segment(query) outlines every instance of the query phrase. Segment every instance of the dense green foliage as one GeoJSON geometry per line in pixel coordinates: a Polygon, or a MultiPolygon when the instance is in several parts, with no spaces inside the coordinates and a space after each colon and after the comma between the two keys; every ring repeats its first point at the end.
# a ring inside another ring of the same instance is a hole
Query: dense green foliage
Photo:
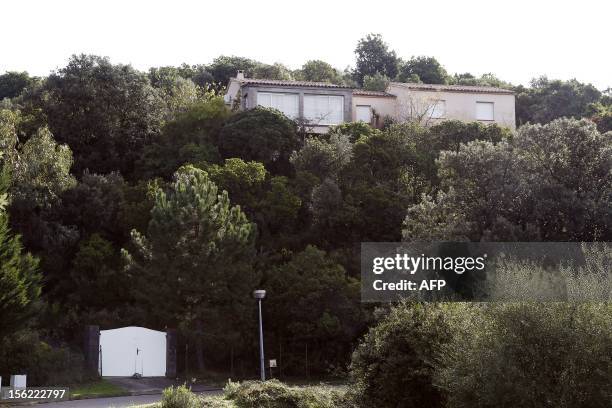
{"type": "MultiPolygon", "coordinates": [[[[358,43],[356,69],[338,70],[321,60],[308,61],[297,71],[236,56],[221,56],[209,64],[156,67],[145,73],[97,56],[76,56],[47,78],[33,79],[26,74],[8,73],[0,76],[0,139],[7,189],[0,197],[0,230],[2,289],[0,306],[16,316],[14,325],[2,324],[4,357],[12,353],[24,362],[0,357],[0,373],[22,368],[44,383],[53,364],[80,377],[78,356],[67,351],[81,347],[80,331],[85,324],[97,323],[104,329],[127,325],[180,329],[180,362],[194,368],[216,369],[249,378],[256,370],[256,314],[250,291],[261,286],[270,292],[264,304],[267,350],[278,359],[282,375],[320,375],[345,373],[353,349],[373,318],[371,308],[358,304],[359,242],[368,241],[429,240],[536,240],[583,241],[612,239],[612,163],[610,94],[576,81],[536,80],[528,87],[515,87],[488,73],[477,78],[468,73],[449,75],[433,57],[420,57],[402,62],[379,35],[368,35],[358,43]],[[249,77],[319,81],[383,90],[389,80],[493,86],[517,91],[517,119],[523,126],[515,132],[493,125],[447,121],[429,127],[377,117],[378,130],[364,123],[343,123],[326,134],[308,134],[304,127],[274,110],[260,108],[233,113],[219,93],[239,68],[249,77]],[[37,351],[27,360],[20,341],[37,351]]],[[[430,312],[446,318],[446,310],[404,311],[428,322],[430,312]]],[[[357,352],[363,357],[385,355],[364,345],[357,352]]],[[[366,335],[391,341],[382,328],[366,335]]],[[[405,362],[427,364],[406,350],[405,362]]],[[[396,334],[404,336],[402,324],[389,323],[396,334]]],[[[428,379],[420,391],[436,393],[428,379]]],[[[432,376],[429,364],[417,375],[432,376]]],[[[361,359],[362,368],[378,365],[361,359]]],[[[415,350],[424,345],[409,343],[415,350]]]]}
{"type": "Polygon", "coordinates": [[[393,78],[397,75],[398,67],[398,58],[395,51],[390,50],[380,34],[369,34],[359,41],[355,50],[356,60],[355,79],[359,84],[363,84],[364,76],[371,76],[377,73],[384,75],[389,78],[393,78]]]}
{"type": "Polygon", "coordinates": [[[609,304],[569,303],[511,303],[507,304],[495,304],[477,311],[471,318],[465,319],[441,354],[440,368],[435,380],[448,396],[448,407],[505,407],[528,406],[555,407],[607,407],[612,389],[609,379],[612,362],[609,351],[612,346],[612,311],[609,304]]]}
{"type": "Polygon", "coordinates": [[[125,253],[130,273],[138,283],[135,297],[152,306],[146,319],[155,325],[170,324],[180,327],[196,343],[199,369],[204,370],[203,340],[215,336],[214,342],[218,347],[223,335],[228,340],[242,336],[246,325],[241,323],[245,318],[246,300],[244,295],[254,288],[256,277],[251,268],[253,239],[256,231],[239,207],[231,205],[226,191],[220,192],[205,172],[191,166],[186,166],[179,169],[168,192],[158,188],[155,194],[155,203],[151,211],[151,218],[145,236],[136,230],[132,230],[132,243],[134,250],[125,253]]]}
{"type": "Polygon", "coordinates": [[[112,64],[106,59],[98,57],[81,55],[72,57],[67,66],[52,74],[47,78],[39,96],[41,108],[51,131],[57,137],[59,142],[68,144],[74,154],[75,162],[73,171],[78,175],[86,169],[98,173],[107,173],[117,169],[127,176],[134,171],[134,164],[147,142],[159,132],[164,111],[161,97],[150,84],[146,75],[135,70],[130,66],[112,64]]]}
{"type": "Polygon", "coordinates": [[[397,78],[401,82],[420,82],[428,84],[445,84],[448,80],[448,75],[446,71],[442,66],[435,58],[431,57],[419,56],[421,57],[413,57],[409,60],[401,64],[397,78]]]}
{"type": "Polygon", "coordinates": [[[366,335],[354,354],[351,373],[355,386],[351,391],[351,399],[360,407],[426,406],[431,407],[505,407],[528,406],[551,407],[603,407],[608,405],[611,388],[609,380],[611,363],[609,350],[612,345],[612,313],[609,304],[577,303],[493,303],[488,304],[403,304],[394,308],[366,335]]]}
{"type": "Polygon", "coordinates": [[[296,79],[307,81],[320,82],[325,82],[337,84],[343,84],[343,79],[341,73],[327,62],[319,60],[311,60],[306,62],[298,72],[296,72],[296,79]]]}
{"type": "Polygon", "coordinates": [[[227,121],[221,130],[219,137],[219,147],[222,157],[227,158],[239,157],[245,160],[253,160],[262,162],[273,174],[287,174],[289,170],[289,158],[291,154],[299,145],[296,124],[278,111],[259,107],[235,114],[227,121]]]}
{"type": "Polygon", "coordinates": [[[551,80],[545,77],[532,80],[530,88],[517,87],[517,122],[521,124],[529,122],[534,123],[545,123],[561,117],[570,117],[579,118],[588,116],[588,109],[590,104],[598,102],[602,93],[590,84],[583,84],[574,79],[569,81],[551,80]]]}
{"type": "Polygon", "coordinates": [[[0,326],[0,338],[25,327],[34,318],[37,311],[37,304],[41,289],[40,285],[41,277],[38,270],[38,261],[29,254],[24,252],[19,236],[13,235],[8,226],[7,213],[3,209],[0,215],[0,313],[4,320],[0,326]]]}
{"type": "Polygon", "coordinates": [[[441,239],[445,238],[500,241],[531,240],[559,241],[566,240],[583,241],[606,240],[611,236],[612,216],[610,212],[610,202],[612,195],[612,139],[607,135],[600,134],[592,122],[567,119],[559,119],[549,124],[523,126],[512,139],[495,144],[485,139],[462,144],[457,151],[443,151],[437,162],[441,187],[436,196],[424,197],[422,201],[409,209],[404,224],[404,240],[441,239]]]}
{"type": "Polygon", "coordinates": [[[18,96],[27,89],[36,84],[36,79],[29,76],[28,72],[18,72],[10,71],[0,75],[0,102],[5,98],[14,98],[18,96]]]}
{"type": "Polygon", "coordinates": [[[202,405],[199,397],[190,391],[184,384],[176,387],[172,386],[163,390],[160,406],[162,408],[198,408],[202,405]]]}
{"type": "Polygon", "coordinates": [[[355,385],[352,392],[362,407],[372,406],[381,407],[414,406],[443,407],[444,398],[443,393],[434,385],[435,364],[442,346],[451,341],[453,328],[449,322],[450,312],[454,305],[418,304],[402,304],[392,310],[375,326],[371,328],[353,354],[351,369],[352,380],[355,385]]]}
{"type": "Polygon", "coordinates": [[[319,387],[320,388],[308,387],[301,388],[287,386],[276,380],[272,380],[264,383],[252,381],[237,383],[230,382],[224,389],[224,395],[225,399],[231,401],[233,406],[239,408],[306,408],[310,407],[325,408],[340,408],[347,405],[342,393],[329,388],[319,387]]]}

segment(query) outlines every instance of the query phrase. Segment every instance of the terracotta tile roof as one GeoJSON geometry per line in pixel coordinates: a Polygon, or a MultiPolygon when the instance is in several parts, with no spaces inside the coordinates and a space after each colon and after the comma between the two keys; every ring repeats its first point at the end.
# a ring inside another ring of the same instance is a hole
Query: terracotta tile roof
{"type": "Polygon", "coordinates": [[[252,78],[238,79],[233,78],[241,83],[241,85],[248,85],[252,84],[257,85],[268,85],[284,87],[306,87],[329,88],[346,89],[350,89],[350,87],[338,85],[330,83],[322,82],[296,81],[281,80],[265,79],[256,79],[252,78]]]}
{"type": "Polygon", "coordinates": [[[394,95],[390,94],[386,92],[378,91],[372,91],[361,89],[353,89],[353,95],[366,96],[390,97],[397,97],[394,95]]]}
{"type": "Polygon", "coordinates": [[[501,88],[484,86],[451,85],[428,84],[416,83],[410,83],[392,82],[391,85],[399,86],[411,89],[426,90],[459,92],[482,93],[514,94],[514,92],[510,90],[501,88]]]}

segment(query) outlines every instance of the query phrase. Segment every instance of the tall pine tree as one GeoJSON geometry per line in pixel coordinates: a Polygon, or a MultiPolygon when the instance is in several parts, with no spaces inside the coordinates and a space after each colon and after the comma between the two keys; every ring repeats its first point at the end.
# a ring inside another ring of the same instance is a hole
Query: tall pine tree
{"type": "Polygon", "coordinates": [[[204,346],[227,348],[228,343],[235,340],[237,345],[244,343],[240,338],[248,323],[243,321],[249,315],[246,311],[250,301],[250,295],[257,281],[251,265],[254,244],[255,228],[238,206],[231,206],[226,190],[219,193],[217,187],[209,178],[206,172],[191,166],[184,166],[175,173],[175,179],[168,192],[158,188],[146,236],[134,231],[132,243],[136,250],[129,253],[125,252],[132,273],[139,284],[133,286],[142,302],[149,305],[148,314],[156,320],[148,323],[158,326],[178,326],[191,343],[195,343],[199,369],[204,370],[204,346]]]}
{"type": "Polygon", "coordinates": [[[8,215],[5,208],[7,203],[6,190],[9,183],[9,175],[4,166],[0,175],[0,320],[0,339],[7,335],[11,334],[24,327],[35,314],[37,303],[41,290],[41,277],[38,271],[38,260],[28,253],[24,253],[19,236],[11,233],[8,224],[8,215]]]}

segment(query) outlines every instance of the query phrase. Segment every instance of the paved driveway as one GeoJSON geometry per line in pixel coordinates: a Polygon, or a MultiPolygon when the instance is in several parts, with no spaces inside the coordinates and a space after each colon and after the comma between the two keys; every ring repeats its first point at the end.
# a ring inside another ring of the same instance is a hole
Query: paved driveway
{"type": "MultiPolygon", "coordinates": [[[[108,398],[90,399],[77,400],[38,404],[42,408],[107,408],[111,407],[122,408],[137,405],[152,404],[160,401],[161,397],[161,394],[150,395],[140,395],[108,398]]],[[[218,395],[223,392],[220,390],[210,390],[212,391],[198,392],[201,395],[218,395]]]]}

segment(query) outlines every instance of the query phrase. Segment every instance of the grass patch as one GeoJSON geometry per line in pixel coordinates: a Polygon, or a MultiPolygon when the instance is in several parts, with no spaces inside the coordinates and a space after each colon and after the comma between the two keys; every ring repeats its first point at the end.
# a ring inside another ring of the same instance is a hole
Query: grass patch
{"type": "Polygon", "coordinates": [[[125,396],[130,394],[125,389],[102,379],[96,381],[75,385],[70,387],[71,400],[72,399],[99,398],[106,397],[125,396]]]}

